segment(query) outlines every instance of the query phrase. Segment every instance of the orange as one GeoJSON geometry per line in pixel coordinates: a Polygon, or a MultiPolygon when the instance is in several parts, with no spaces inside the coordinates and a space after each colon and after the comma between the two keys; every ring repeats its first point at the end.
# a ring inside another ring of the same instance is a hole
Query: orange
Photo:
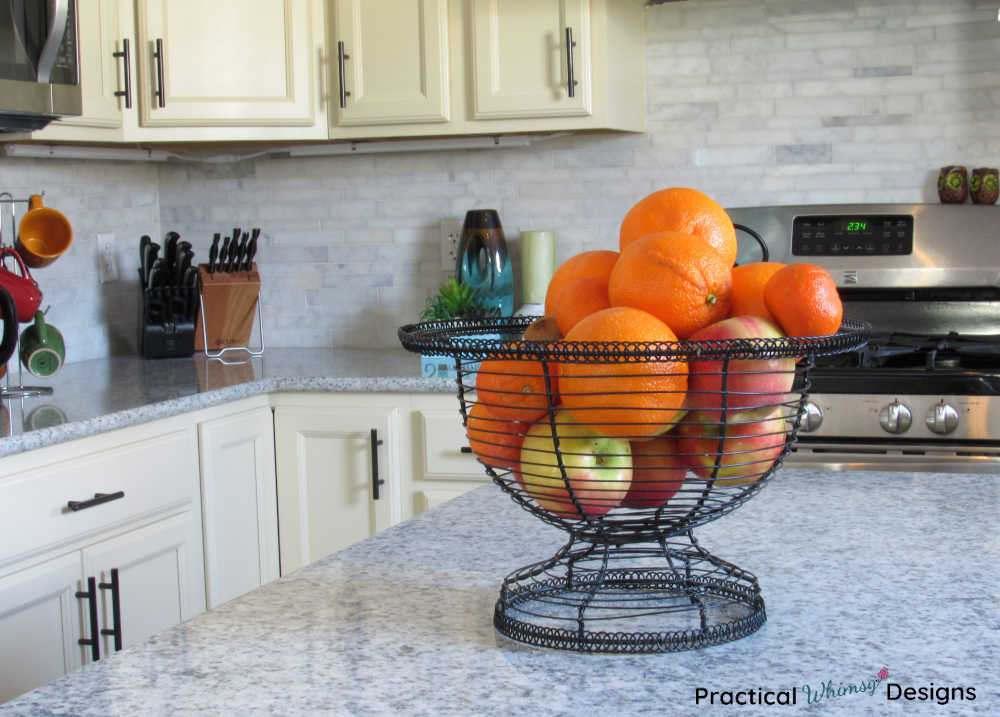
{"type": "MultiPolygon", "coordinates": [[[[684,361],[635,360],[631,361],[611,358],[601,362],[563,363],[559,386],[563,405],[578,423],[588,426],[598,435],[641,439],[653,437],[675,418],[686,397],[688,368],[684,361]]],[[[564,342],[673,342],[677,339],[671,328],[649,313],[632,307],[612,307],[592,314],[579,321],[565,337],[564,342]]]]}
{"type": "Polygon", "coordinates": [[[632,242],[646,235],[663,231],[676,231],[695,235],[703,239],[719,251],[728,267],[734,266],[737,254],[737,240],[733,223],[723,207],[704,193],[690,188],[676,187],[657,191],[640,200],[627,212],[620,229],[620,250],[624,250],[632,242]]]}
{"type": "Polygon", "coordinates": [[[794,337],[824,336],[836,333],[840,326],[843,316],[843,306],[835,283],[828,271],[818,266],[801,263],[787,266],[774,274],[764,287],[764,297],[767,308],[779,324],[786,335],[794,337]]]}
{"type": "Polygon", "coordinates": [[[618,252],[607,250],[597,250],[580,253],[567,260],[556,269],[548,284],[545,300],[545,315],[550,316],[555,315],[556,301],[568,284],[579,278],[586,277],[595,277],[607,279],[619,256],[618,252]]]}
{"type": "Polygon", "coordinates": [[[569,283],[556,300],[554,313],[561,333],[564,337],[577,322],[592,313],[610,307],[610,301],[608,297],[608,282],[606,277],[597,277],[592,276],[579,278],[569,283]]]}
{"type": "MultiPolygon", "coordinates": [[[[482,362],[477,373],[476,382],[478,400],[493,417],[510,421],[532,422],[547,412],[550,406],[542,363],[537,361],[506,359],[487,359],[482,362]]],[[[553,394],[557,391],[558,382],[557,377],[559,365],[549,363],[550,382],[553,394]]],[[[553,395],[552,404],[558,403],[558,399],[553,395]]]]}
{"type": "Polygon", "coordinates": [[[517,471],[519,469],[521,445],[529,427],[526,423],[498,419],[491,416],[483,404],[476,403],[469,410],[466,423],[466,433],[471,449],[483,463],[496,469],[517,471]]]}
{"type": "Polygon", "coordinates": [[[690,234],[668,231],[640,238],[628,245],[619,258],[609,279],[609,296],[612,306],[629,306],[649,312],[668,325],[679,338],[684,339],[699,329],[729,316],[732,281],[730,268],[716,251],[703,240],[690,234]]]}
{"type": "Polygon", "coordinates": [[[767,320],[772,323],[777,323],[766,306],[764,299],[764,287],[772,276],[787,265],[779,262],[755,262],[749,264],[733,267],[732,272],[732,290],[730,315],[734,317],[748,315],[756,316],[767,320]]]}

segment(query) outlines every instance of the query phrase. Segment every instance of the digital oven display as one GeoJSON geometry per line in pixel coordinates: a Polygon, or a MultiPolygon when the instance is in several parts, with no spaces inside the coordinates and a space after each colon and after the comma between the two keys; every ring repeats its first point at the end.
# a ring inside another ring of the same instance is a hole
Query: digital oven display
{"type": "Polygon", "coordinates": [[[858,256],[869,255],[882,256],[911,254],[913,250],[913,215],[897,215],[845,216],[826,215],[822,216],[796,216],[793,223],[792,254],[798,256],[858,256]]]}

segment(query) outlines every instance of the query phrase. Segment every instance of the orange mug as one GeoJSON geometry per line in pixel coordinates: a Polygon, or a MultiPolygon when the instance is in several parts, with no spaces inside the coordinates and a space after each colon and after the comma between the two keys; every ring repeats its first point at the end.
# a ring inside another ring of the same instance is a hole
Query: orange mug
{"type": "Polygon", "coordinates": [[[42,205],[42,196],[32,194],[29,199],[29,209],[20,221],[15,247],[25,264],[35,269],[49,265],[68,249],[72,241],[72,226],[63,214],[56,210],[42,205]]]}

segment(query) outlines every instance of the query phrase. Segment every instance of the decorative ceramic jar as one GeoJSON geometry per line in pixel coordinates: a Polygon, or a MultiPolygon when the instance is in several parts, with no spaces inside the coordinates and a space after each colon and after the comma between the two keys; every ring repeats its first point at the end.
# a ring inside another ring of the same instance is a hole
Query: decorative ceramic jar
{"type": "Polygon", "coordinates": [[[941,168],[938,180],[938,192],[941,203],[955,203],[959,204],[965,202],[968,195],[968,184],[966,167],[953,165],[941,168]]]}
{"type": "Polygon", "coordinates": [[[993,204],[997,202],[1000,185],[998,182],[998,168],[973,168],[970,183],[970,191],[973,202],[977,204],[993,204]]]}

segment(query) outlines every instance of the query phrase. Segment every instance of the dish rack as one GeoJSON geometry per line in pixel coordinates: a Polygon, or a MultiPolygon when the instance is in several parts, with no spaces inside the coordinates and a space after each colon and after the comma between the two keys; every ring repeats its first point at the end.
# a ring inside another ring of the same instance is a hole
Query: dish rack
{"type": "Polygon", "coordinates": [[[765,624],[766,612],[758,580],[752,573],[710,553],[696,540],[693,529],[728,514],[757,494],[769,481],[796,440],[815,356],[855,350],[867,341],[868,327],[847,321],[837,334],[825,337],[754,338],[679,342],[536,342],[523,340],[523,332],[537,317],[523,316],[481,321],[454,320],[405,325],[397,332],[404,348],[420,354],[450,357],[454,361],[459,408],[472,448],[492,480],[526,511],[569,534],[567,543],[550,558],[519,568],[505,577],[494,609],[494,627],[505,637],[534,646],[582,652],[615,653],[669,652],[720,644],[749,635],[765,624]],[[586,473],[589,461],[604,470],[586,473]]]}

